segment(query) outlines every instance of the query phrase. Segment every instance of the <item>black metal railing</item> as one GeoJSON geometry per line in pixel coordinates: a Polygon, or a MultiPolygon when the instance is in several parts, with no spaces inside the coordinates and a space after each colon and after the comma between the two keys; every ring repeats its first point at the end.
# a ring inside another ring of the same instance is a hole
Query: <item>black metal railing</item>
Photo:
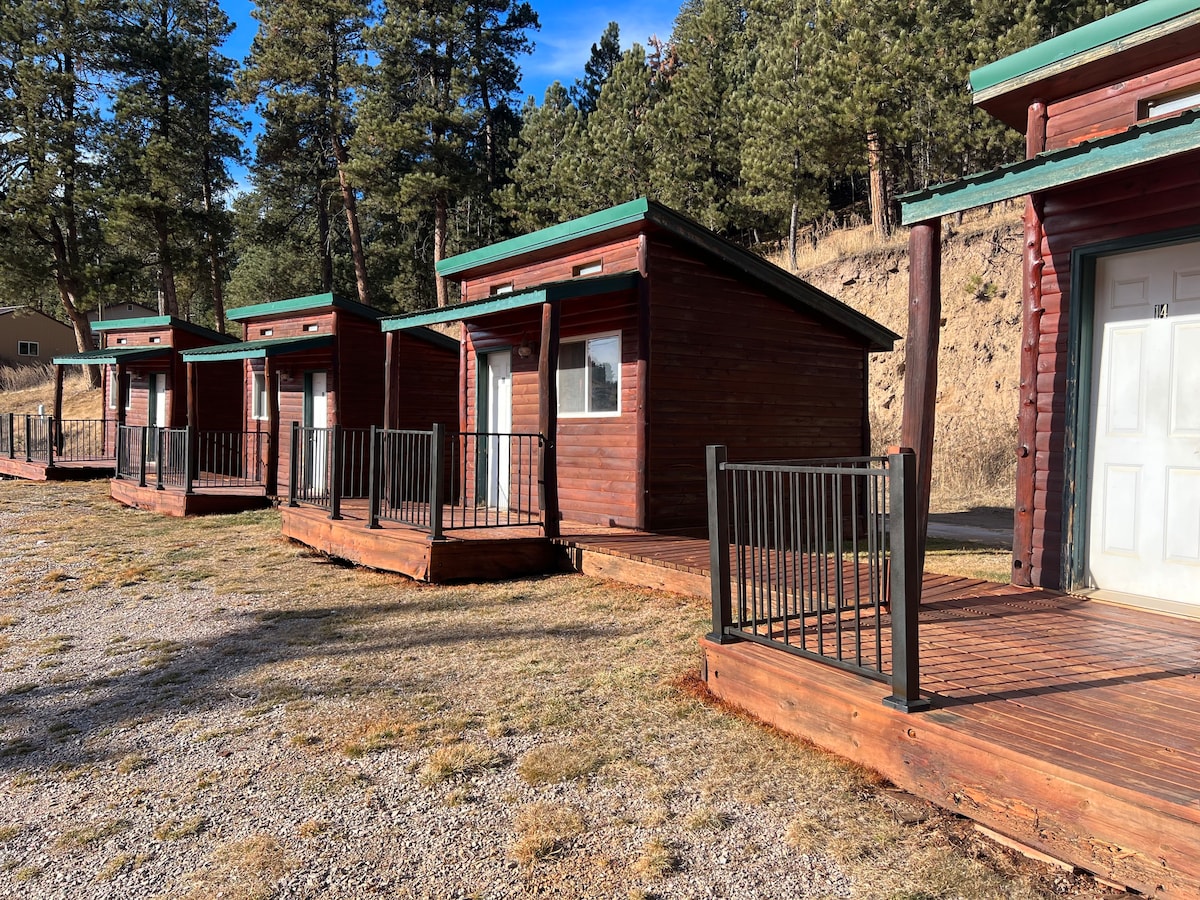
{"type": "Polygon", "coordinates": [[[329,510],[331,519],[342,518],[342,500],[366,498],[369,527],[378,527],[381,521],[392,521],[430,532],[437,539],[446,529],[489,528],[542,523],[538,482],[539,460],[544,442],[539,434],[481,433],[448,433],[438,424],[428,431],[382,429],[310,428],[294,423],[288,501],[291,506],[303,503],[329,510]]]}
{"type": "Polygon", "coordinates": [[[0,415],[0,454],[12,459],[22,459],[27,462],[44,461],[50,467],[56,461],[105,461],[113,459],[115,453],[106,440],[106,422],[101,419],[56,419],[51,416],[7,413],[0,415]]]}
{"type": "Polygon", "coordinates": [[[264,452],[270,437],[266,432],[210,431],[191,428],[168,428],[122,425],[117,428],[115,474],[118,479],[136,480],[139,486],[152,486],[162,489],[179,489],[191,494],[198,488],[245,488],[263,486],[265,478],[264,452]]]}
{"type": "Polygon", "coordinates": [[[909,712],[929,705],[920,697],[916,623],[920,589],[916,534],[914,456],[908,451],[884,457],[754,463],[729,463],[723,446],[708,447],[708,480],[712,578],[713,628],[709,638],[715,641],[748,640],[821,661],[892,685],[892,694],[883,702],[909,712]]]}

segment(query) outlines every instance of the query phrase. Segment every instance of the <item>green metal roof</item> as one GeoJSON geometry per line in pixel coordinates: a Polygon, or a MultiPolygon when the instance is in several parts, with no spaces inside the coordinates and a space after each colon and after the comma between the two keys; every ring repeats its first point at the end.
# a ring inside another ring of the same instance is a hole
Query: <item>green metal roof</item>
{"type": "Polygon", "coordinates": [[[1111,54],[1200,20],[1200,3],[1195,0],[1150,0],[1050,39],[973,71],[969,77],[978,103],[1030,80],[1036,80],[1042,72],[1074,58],[1084,62],[1111,54]]]}
{"type": "Polygon", "coordinates": [[[1132,127],[1121,133],[1083,142],[1075,146],[1040,154],[1033,158],[899,197],[903,225],[909,225],[999,201],[1048,190],[1195,150],[1200,149],[1200,109],[1177,116],[1132,127]]]}
{"type": "Polygon", "coordinates": [[[449,276],[530,252],[550,247],[640,221],[647,217],[652,202],[643,197],[632,201],[534,232],[490,245],[440,261],[436,267],[439,275],[449,276]]]}
{"type": "Polygon", "coordinates": [[[226,318],[236,321],[265,316],[276,316],[330,307],[350,312],[367,319],[376,320],[383,316],[380,311],[351,300],[335,296],[331,292],[307,296],[263,303],[237,308],[227,312],[226,318]]]}
{"type": "Polygon", "coordinates": [[[254,359],[271,357],[329,346],[333,343],[333,335],[329,333],[274,338],[209,347],[191,349],[180,352],[184,362],[208,362],[241,359],[254,359]]]}
{"type": "Polygon", "coordinates": [[[169,345],[139,345],[137,346],[120,346],[53,357],[52,362],[56,365],[113,365],[168,355],[172,349],[169,345]]]}
{"type": "Polygon", "coordinates": [[[101,332],[112,331],[169,328],[185,330],[220,342],[234,342],[237,338],[170,316],[155,316],[99,321],[91,323],[92,330],[101,332]]]}
{"type": "MultiPolygon", "coordinates": [[[[898,335],[827,294],[742,247],[734,244],[688,218],[652,200],[639,199],[527,235],[505,241],[445,260],[437,267],[440,275],[453,275],[511,260],[523,255],[639,222],[646,222],[701,251],[716,263],[729,267],[752,279],[796,308],[833,322],[865,339],[873,350],[891,350],[898,335]]],[[[424,324],[445,319],[435,318],[412,323],[424,324]]]]}
{"type": "Polygon", "coordinates": [[[428,325],[476,318],[481,316],[573,297],[595,296],[636,287],[639,276],[635,271],[590,278],[580,278],[546,284],[516,293],[501,294],[481,300],[429,310],[388,317],[381,321],[381,330],[386,331],[405,330],[428,325]]]}

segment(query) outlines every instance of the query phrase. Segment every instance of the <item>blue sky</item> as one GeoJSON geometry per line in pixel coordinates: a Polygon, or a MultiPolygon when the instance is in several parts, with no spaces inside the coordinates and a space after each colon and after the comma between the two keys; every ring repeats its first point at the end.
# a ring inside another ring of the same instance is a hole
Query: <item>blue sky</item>
{"type": "MultiPolygon", "coordinates": [[[[623,49],[635,42],[644,44],[652,33],[666,40],[679,7],[679,0],[613,0],[607,3],[582,3],[569,0],[530,0],[540,19],[541,29],[532,36],[535,44],[534,54],[521,61],[523,94],[535,96],[540,103],[549,84],[556,79],[568,86],[581,75],[592,44],[598,40],[609,21],[619,23],[623,49]]],[[[244,59],[257,26],[250,14],[254,4],[248,0],[222,0],[222,6],[237,27],[226,48],[227,55],[237,59],[244,59]]]]}

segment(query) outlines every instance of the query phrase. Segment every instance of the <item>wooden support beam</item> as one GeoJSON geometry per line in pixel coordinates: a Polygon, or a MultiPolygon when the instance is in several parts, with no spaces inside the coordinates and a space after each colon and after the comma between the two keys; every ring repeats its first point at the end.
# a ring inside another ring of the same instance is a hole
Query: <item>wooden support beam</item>
{"type": "Polygon", "coordinates": [[[118,428],[126,424],[127,400],[129,392],[129,387],[127,383],[128,376],[125,365],[118,362],[116,366],[116,420],[118,428]]]}
{"type": "MultiPolygon", "coordinates": [[[[1045,262],[1042,254],[1043,228],[1043,201],[1041,195],[1031,194],[1026,199],[1024,222],[1023,282],[1022,297],[1022,339],[1020,355],[1018,433],[1012,567],[1012,582],[1026,587],[1032,584],[1032,568],[1034,517],[1037,399],[1037,367],[1041,317],[1043,313],[1041,282],[1045,262]]],[[[1047,110],[1044,101],[1036,100],[1028,107],[1026,157],[1032,158],[1045,149],[1047,110]]]]}
{"type": "Polygon", "coordinates": [[[539,367],[539,432],[544,437],[539,459],[539,483],[544,532],[547,537],[558,537],[560,528],[556,457],[557,419],[557,369],[558,365],[561,311],[558,302],[547,301],[542,304],[542,316],[539,367]]]}
{"type": "MultiPolygon", "coordinates": [[[[278,375],[273,358],[267,357],[264,361],[264,380],[269,428],[269,435],[266,451],[266,470],[265,487],[267,495],[275,495],[278,490],[278,464],[280,452],[280,439],[282,432],[279,419],[278,375]]],[[[293,446],[289,451],[294,454],[297,449],[293,446]]]]}
{"type": "Polygon", "coordinates": [[[57,450],[61,451],[62,441],[62,429],[61,425],[63,393],[64,366],[55,364],[55,382],[53,408],[53,416],[55,433],[51,439],[57,450]]]}
{"type": "Polygon", "coordinates": [[[917,528],[915,538],[920,549],[918,571],[923,571],[924,550],[928,521],[934,435],[936,417],[937,371],[941,316],[941,220],[935,219],[915,224],[910,231],[909,242],[910,283],[909,288],[909,318],[905,360],[904,401],[902,417],[901,443],[915,451],[917,466],[916,490],[917,502],[917,528]]]}
{"type": "Polygon", "coordinates": [[[397,360],[397,332],[389,331],[386,335],[384,398],[383,425],[385,429],[398,429],[398,414],[396,405],[398,384],[397,360]]]}
{"type": "Polygon", "coordinates": [[[198,393],[196,364],[192,362],[186,362],[186,399],[187,407],[186,412],[187,416],[186,425],[195,430],[199,427],[198,414],[198,393]]]}
{"type": "Polygon", "coordinates": [[[650,312],[650,293],[648,236],[643,232],[639,235],[638,250],[638,265],[639,273],[637,314],[638,318],[636,380],[636,433],[637,457],[635,476],[635,527],[646,531],[649,527],[648,517],[649,487],[647,475],[649,463],[650,443],[650,428],[648,420],[649,398],[650,312]]]}

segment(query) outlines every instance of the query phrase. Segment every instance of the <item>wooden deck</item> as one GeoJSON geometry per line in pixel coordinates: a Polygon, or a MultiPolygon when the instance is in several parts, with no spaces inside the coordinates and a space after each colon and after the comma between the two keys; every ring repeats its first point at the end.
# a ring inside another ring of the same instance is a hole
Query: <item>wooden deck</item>
{"type": "Polygon", "coordinates": [[[0,475],[34,481],[84,480],[109,477],[114,474],[115,460],[92,460],[86,461],[56,460],[53,465],[47,465],[44,460],[27,461],[22,458],[10,458],[0,455],[0,475]]]}
{"type": "Polygon", "coordinates": [[[141,488],[134,480],[113,478],[110,482],[110,494],[113,499],[127,506],[153,511],[165,515],[181,517],[185,516],[237,512],[269,506],[271,501],[262,487],[245,486],[233,487],[197,487],[191,495],[176,486],[158,490],[153,483],[141,488]]]}

